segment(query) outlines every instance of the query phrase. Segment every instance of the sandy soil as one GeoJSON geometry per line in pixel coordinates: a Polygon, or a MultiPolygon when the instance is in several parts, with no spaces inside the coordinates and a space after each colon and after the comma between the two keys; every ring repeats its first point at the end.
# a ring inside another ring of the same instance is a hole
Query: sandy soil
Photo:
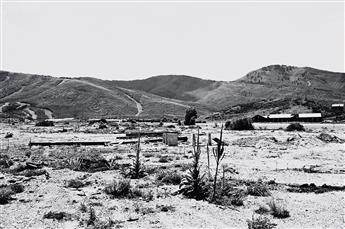
{"type": "MultiPolygon", "coordinates": [[[[154,198],[150,202],[143,199],[113,199],[103,191],[105,186],[115,180],[124,179],[119,170],[111,170],[91,173],[45,167],[50,176],[49,180],[43,175],[29,178],[0,171],[0,184],[20,183],[25,186],[24,192],[16,194],[14,200],[7,204],[0,206],[0,228],[86,228],[85,221],[90,215],[80,210],[82,203],[93,208],[99,221],[105,222],[109,219],[115,221],[113,228],[247,228],[247,220],[257,215],[254,211],[272,199],[282,203],[290,213],[290,218],[280,219],[265,215],[277,224],[277,228],[344,228],[344,212],[345,200],[344,191],[335,191],[320,193],[301,193],[289,192],[284,189],[271,190],[271,197],[246,196],[243,206],[229,208],[212,204],[206,201],[199,201],[172,194],[180,188],[176,185],[157,184],[155,180],[156,174],[151,174],[143,178],[131,180],[132,186],[138,185],[154,193],[154,198]],[[90,185],[78,189],[66,187],[66,181],[86,175],[85,181],[90,185]],[[50,211],[63,211],[70,214],[71,218],[62,220],[44,219],[43,215],[50,211]],[[162,211],[162,206],[168,206],[168,211],[162,211]]],[[[345,186],[345,143],[327,143],[317,137],[323,132],[345,139],[345,124],[304,124],[306,132],[287,132],[283,130],[287,124],[269,124],[255,124],[256,131],[224,131],[224,138],[229,144],[226,148],[226,156],[222,163],[237,170],[238,174],[229,174],[233,179],[273,181],[279,184],[307,184],[345,186]],[[317,172],[309,173],[302,169],[317,166],[317,172]]],[[[79,131],[86,127],[78,126],[67,132],[61,133],[57,131],[63,127],[46,127],[38,128],[31,125],[14,126],[0,123],[0,144],[2,154],[9,154],[16,162],[26,160],[25,153],[30,151],[34,154],[48,155],[57,151],[59,147],[28,148],[29,141],[44,140],[108,140],[115,143],[118,135],[111,131],[107,133],[87,133],[79,131]],[[8,132],[13,132],[13,138],[5,139],[4,135],[8,132]]],[[[180,170],[176,165],[182,165],[193,162],[189,151],[192,149],[190,140],[175,147],[169,147],[159,143],[142,144],[142,152],[144,165],[148,168],[157,167],[180,170]],[[160,155],[167,155],[173,159],[166,163],[159,162],[160,155]]],[[[131,163],[132,157],[135,153],[133,145],[111,145],[106,147],[84,147],[92,151],[99,152],[109,160],[118,156],[118,163],[131,163]]],[[[213,123],[201,124],[201,142],[205,147],[208,132],[214,137],[219,137],[219,125],[215,128],[213,123]]],[[[203,146],[201,159],[203,171],[207,172],[207,153],[203,146]]],[[[181,129],[182,136],[188,136],[189,140],[196,129],[181,129]]],[[[214,173],[214,160],[211,156],[211,173],[214,173]]],[[[186,171],[177,171],[183,175],[186,171]]]]}

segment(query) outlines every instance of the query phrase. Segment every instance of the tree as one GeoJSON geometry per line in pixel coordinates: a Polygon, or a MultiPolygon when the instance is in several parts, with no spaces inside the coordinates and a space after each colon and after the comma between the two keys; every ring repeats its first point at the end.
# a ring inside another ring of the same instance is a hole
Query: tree
{"type": "Polygon", "coordinates": [[[184,124],[187,125],[195,125],[195,123],[197,116],[197,112],[195,108],[191,107],[186,110],[186,111],[184,124]]]}

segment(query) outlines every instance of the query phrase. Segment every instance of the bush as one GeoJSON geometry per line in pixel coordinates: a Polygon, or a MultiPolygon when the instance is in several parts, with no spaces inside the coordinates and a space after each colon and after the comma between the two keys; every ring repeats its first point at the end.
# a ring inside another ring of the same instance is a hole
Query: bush
{"type": "Polygon", "coordinates": [[[1,187],[0,190],[0,204],[7,204],[11,199],[12,201],[12,196],[14,193],[10,188],[6,187],[1,187]]]}
{"type": "Polygon", "coordinates": [[[121,198],[130,196],[131,192],[131,187],[130,180],[124,179],[126,180],[114,181],[109,185],[105,187],[104,191],[109,195],[110,195],[115,198],[121,198]]]}
{"type": "Polygon", "coordinates": [[[195,123],[197,116],[197,112],[195,108],[189,107],[186,111],[184,124],[187,125],[195,125],[195,123]]]}
{"type": "Polygon", "coordinates": [[[8,155],[0,155],[0,168],[8,168],[13,165],[13,162],[8,155]]]}
{"type": "Polygon", "coordinates": [[[252,183],[247,186],[247,191],[248,195],[257,196],[270,196],[271,194],[269,190],[267,185],[259,179],[257,182],[252,183]]]}
{"type": "Polygon", "coordinates": [[[244,119],[239,119],[231,121],[226,121],[225,125],[225,129],[228,130],[254,130],[251,119],[243,118],[244,119]]]}
{"type": "Polygon", "coordinates": [[[273,222],[272,224],[268,218],[259,216],[258,218],[254,218],[254,216],[253,215],[251,220],[247,220],[248,228],[249,229],[272,229],[276,227],[278,225],[274,223],[273,222]]]}
{"type": "Polygon", "coordinates": [[[177,185],[181,183],[181,179],[182,179],[181,175],[175,171],[161,171],[157,174],[156,179],[156,180],[160,181],[165,184],[177,185]]]}
{"type": "Polygon", "coordinates": [[[271,213],[274,217],[279,218],[286,218],[290,217],[290,215],[289,211],[284,208],[285,207],[280,204],[278,204],[273,200],[271,200],[268,204],[269,208],[270,206],[271,213]]]}
{"type": "Polygon", "coordinates": [[[24,191],[24,185],[17,183],[15,183],[8,186],[14,193],[20,193],[24,191]]]}
{"type": "Polygon", "coordinates": [[[77,179],[70,179],[72,180],[68,180],[66,186],[69,188],[75,188],[77,189],[85,186],[87,185],[83,182],[77,179]]]}
{"type": "Polygon", "coordinates": [[[70,214],[69,214],[65,212],[55,212],[49,211],[48,213],[44,214],[43,218],[46,219],[54,219],[59,220],[66,219],[71,217],[70,214]]]}
{"type": "Polygon", "coordinates": [[[299,123],[292,123],[288,125],[286,129],[286,131],[305,131],[305,130],[304,126],[299,123]]]}
{"type": "Polygon", "coordinates": [[[163,163],[169,163],[167,162],[172,161],[172,158],[166,155],[162,156],[161,155],[159,159],[158,162],[163,163]]]}

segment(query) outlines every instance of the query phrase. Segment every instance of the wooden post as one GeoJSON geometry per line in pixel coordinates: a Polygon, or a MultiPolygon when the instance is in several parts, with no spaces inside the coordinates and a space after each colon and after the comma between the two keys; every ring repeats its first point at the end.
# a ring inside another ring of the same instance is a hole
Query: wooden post
{"type": "Polygon", "coordinates": [[[209,179],[211,176],[210,169],[210,165],[209,150],[209,146],[207,143],[207,157],[208,169],[208,173],[209,179]]]}
{"type": "Polygon", "coordinates": [[[211,133],[208,133],[208,145],[211,146],[212,144],[212,140],[211,133]]]}

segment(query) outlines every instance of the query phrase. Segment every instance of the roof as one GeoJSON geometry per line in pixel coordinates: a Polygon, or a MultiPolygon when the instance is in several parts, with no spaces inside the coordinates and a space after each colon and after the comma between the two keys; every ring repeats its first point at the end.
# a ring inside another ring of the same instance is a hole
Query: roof
{"type": "Polygon", "coordinates": [[[303,114],[298,114],[298,117],[301,118],[320,118],[322,117],[321,113],[301,113],[303,114]]]}
{"type": "Polygon", "coordinates": [[[344,104],[332,104],[332,107],[344,107],[344,104]]]}
{"type": "Polygon", "coordinates": [[[287,118],[291,118],[294,116],[291,114],[272,114],[268,115],[268,118],[272,119],[287,118]]]}

